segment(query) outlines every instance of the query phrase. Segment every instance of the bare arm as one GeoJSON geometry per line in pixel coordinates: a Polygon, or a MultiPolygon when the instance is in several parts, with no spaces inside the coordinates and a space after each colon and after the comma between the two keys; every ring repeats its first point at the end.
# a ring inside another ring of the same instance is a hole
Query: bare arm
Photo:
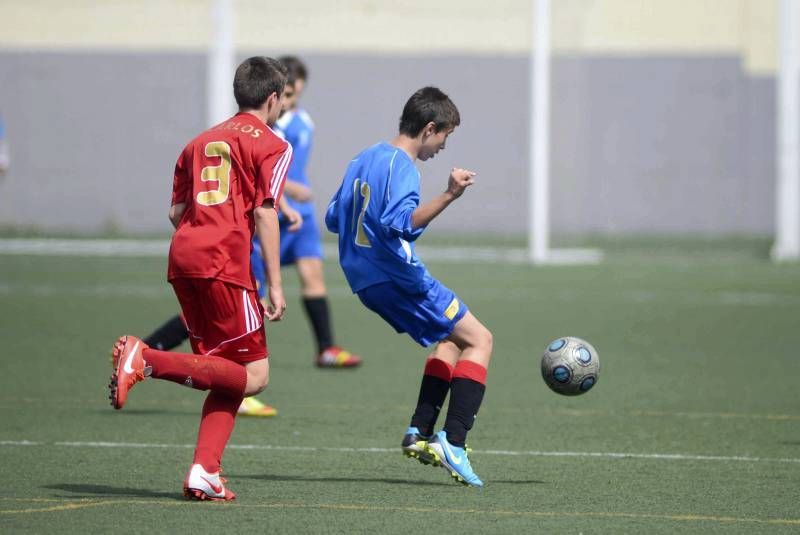
{"type": "Polygon", "coordinates": [[[282,195],[279,204],[280,211],[289,223],[287,230],[290,232],[295,232],[301,228],[304,221],[302,215],[291,207],[286,199],[286,195],[282,195]]]}
{"type": "Polygon", "coordinates": [[[174,228],[178,228],[177,227],[181,219],[186,207],[186,203],[178,203],[171,206],[169,212],[169,218],[174,228]]]}
{"type": "Polygon", "coordinates": [[[286,307],[285,299],[283,294],[280,267],[280,232],[277,212],[274,208],[271,201],[266,201],[264,205],[254,209],[255,229],[261,244],[267,279],[269,303],[265,315],[269,321],[280,321],[284,314],[286,307]]]}
{"type": "Polygon", "coordinates": [[[448,182],[448,187],[446,191],[427,202],[417,207],[412,214],[411,221],[414,230],[426,226],[447,207],[451,203],[462,195],[466,188],[473,184],[476,173],[468,170],[457,168],[452,169],[448,182]]]}
{"type": "Polygon", "coordinates": [[[287,178],[284,187],[284,194],[299,202],[306,202],[312,200],[312,190],[308,187],[301,183],[287,178]]]}

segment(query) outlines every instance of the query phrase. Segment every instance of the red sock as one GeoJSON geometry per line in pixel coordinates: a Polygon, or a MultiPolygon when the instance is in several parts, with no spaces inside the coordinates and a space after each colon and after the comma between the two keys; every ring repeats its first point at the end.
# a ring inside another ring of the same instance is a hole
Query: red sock
{"type": "Polygon", "coordinates": [[[207,472],[212,473],[219,472],[222,455],[234,427],[237,410],[243,400],[242,396],[232,397],[212,390],[208,395],[204,403],[193,463],[199,463],[207,472]]]}
{"type": "Polygon", "coordinates": [[[426,362],[424,370],[424,375],[427,375],[439,378],[449,383],[451,381],[453,373],[453,366],[446,362],[446,361],[429,356],[426,362]]]}
{"type": "Polygon", "coordinates": [[[143,350],[143,357],[147,365],[152,368],[151,377],[167,380],[200,390],[210,390],[219,392],[231,397],[242,397],[246,386],[247,378],[247,373],[244,366],[223,358],[214,356],[181,353],[162,351],[150,348],[143,350]]]}
{"type": "Polygon", "coordinates": [[[483,385],[486,383],[487,369],[481,365],[475,362],[463,359],[462,359],[457,362],[452,375],[452,378],[464,378],[469,379],[483,385]]]}

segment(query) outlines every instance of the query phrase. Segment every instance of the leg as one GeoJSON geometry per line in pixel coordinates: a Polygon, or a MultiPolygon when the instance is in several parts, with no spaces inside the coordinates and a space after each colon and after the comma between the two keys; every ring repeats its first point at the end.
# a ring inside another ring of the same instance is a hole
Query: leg
{"type": "Polygon", "coordinates": [[[489,364],[493,348],[493,338],[491,332],[484,326],[480,322],[471,312],[467,312],[462,319],[458,321],[450,336],[446,339],[455,345],[462,351],[458,361],[465,360],[470,360],[483,367],[487,368],[489,364]]]}
{"type": "Polygon", "coordinates": [[[403,439],[401,445],[404,455],[418,460],[424,464],[436,464],[434,459],[427,453],[427,442],[431,437],[442,406],[449,390],[454,366],[460,354],[460,350],[451,342],[444,341],[439,343],[426,362],[420,387],[417,405],[409,426],[403,439]]]}
{"type": "Polygon", "coordinates": [[[335,345],[327,296],[327,292],[324,280],[322,259],[318,257],[302,257],[295,260],[301,284],[301,293],[305,310],[317,343],[317,366],[338,368],[358,366],[361,362],[360,357],[351,354],[335,345]]]}
{"type": "Polygon", "coordinates": [[[262,391],[267,386],[269,375],[269,362],[267,358],[248,363],[244,366],[247,376],[246,388],[242,394],[237,396],[213,391],[209,394],[204,405],[195,454],[193,463],[201,465],[208,473],[218,472],[223,452],[234,426],[235,416],[244,396],[254,395],[262,391]]]}
{"type": "Polygon", "coordinates": [[[444,341],[439,343],[427,360],[425,365],[416,408],[409,427],[417,428],[419,434],[424,437],[430,437],[442,406],[450,388],[453,371],[461,352],[452,342],[444,341]]]}
{"type": "Polygon", "coordinates": [[[189,337],[189,333],[180,315],[176,315],[163,324],[147,337],[143,339],[144,343],[153,348],[161,350],[169,350],[173,349],[181,344],[189,337]]]}
{"type": "Polygon", "coordinates": [[[256,361],[247,363],[245,367],[247,374],[246,389],[245,387],[244,396],[252,396],[258,394],[264,390],[268,384],[269,380],[269,360],[266,358],[256,361]]]}
{"type": "Polygon", "coordinates": [[[238,415],[253,417],[271,417],[277,415],[277,410],[273,407],[263,403],[254,397],[265,389],[269,379],[269,366],[268,359],[258,361],[249,363],[246,367],[247,373],[247,383],[244,394],[244,398],[237,408],[238,415]]]}
{"type": "Polygon", "coordinates": [[[321,354],[326,349],[334,345],[334,339],[331,324],[326,289],[324,281],[322,263],[319,258],[306,257],[296,259],[296,266],[301,286],[301,293],[303,304],[317,344],[317,354],[321,354]]]}
{"type": "Polygon", "coordinates": [[[468,311],[457,324],[447,339],[460,349],[461,353],[453,372],[453,376],[450,386],[450,400],[444,428],[429,443],[427,450],[436,462],[441,463],[455,479],[467,485],[482,487],[483,483],[474,472],[469,461],[465,444],[468,431],[472,428],[485,392],[486,369],[490,360],[493,347],[492,334],[468,311]]]}
{"type": "Polygon", "coordinates": [[[486,372],[491,356],[493,345],[492,334],[469,311],[457,324],[448,339],[461,349],[461,354],[454,369],[450,392],[450,401],[445,425],[448,441],[456,446],[464,447],[467,433],[473,424],[484,395],[486,372]]]}
{"type": "Polygon", "coordinates": [[[296,266],[301,285],[301,293],[304,298],[326,298],[327,292],[324,280],[322,259],[315,257],[304,257],[296,259],[296,266]]]}

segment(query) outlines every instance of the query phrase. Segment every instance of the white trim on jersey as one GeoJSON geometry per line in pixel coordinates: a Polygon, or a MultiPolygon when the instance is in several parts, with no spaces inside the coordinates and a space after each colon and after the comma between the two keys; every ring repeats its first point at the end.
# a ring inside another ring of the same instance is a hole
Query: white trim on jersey
{"type": "Polygon", "coordinates": [[[270,183],[271,187],[270,192],[273,199],[275,199],[285,180],[289,164],[291,160],[293,150],[291,145],[287,141],[287,146],[285,151],[276,164],[273,170],[272,178],[270,183]]]}
{"type": "Polygon", "coordinates": [[[398,148],[393,155],[390,161],[389,168],[389,173],[386,188],[385,195],[385,199],[388,204],[390,196],[391,183],[393,171],[393,165],[396,157],[399,151],[398,148]]]}
{"type": "Polygon", "coordinates": [[[399,238],[402,247],[406,255],[406,263],[411,263],[412,261],[412,257],[413,257],[411,248],[409,242],[403,239],[404,238],[399,238]]]}

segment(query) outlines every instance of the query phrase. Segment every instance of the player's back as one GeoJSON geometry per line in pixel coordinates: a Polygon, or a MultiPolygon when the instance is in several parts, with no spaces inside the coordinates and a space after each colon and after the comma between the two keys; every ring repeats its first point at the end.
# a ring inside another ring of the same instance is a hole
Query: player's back
{"type": "MultiPolygon", "coordinates": [[[[276,123],[276,131],[281,134],[283,138],[291,144],[293,151],[293,156],[288,172],[288,179],[311,188],[310,180],[307,171],[307,167],[313,144],[314,125],[309,115],[305,110],[298,108],[285,112],[276,123]]],[[[310,201],[298,201],[287,197],[290,206],[297,210],[307,219],[314,214],[314,203],[310,201]]]]}
{"type": "Polygon", "coordinates": [[[289,179],[309,186],[309,179],[306,170],[313,144],[314,124],[307,112],[299,108],[284,113],[278,120],[274,126],[283,134],[283,138],[291,144],[293,149],[293,159],[288,172],[289,179]]]}
{"type": "Polygon", "coordinates": [[[352,290],[356,292],[371,285],[391,281],[412,293],[423,292],[431,286],[432,280],[425,267],[414,252],[413,242],[423,232],[423,228],[413,229],[411,217],[419,202],[419,190],[420,176],[411,159],[404,151],[386,143],[380,143],[365,150],[350,162],[339,190],[330,203],[326,216],[326,224],[329,230],[338,234],[340,263],[352,290]]]}
{"type": "Polygon", "coordinates": [[[200,134],[187,145],[176,163],[172,204],[185,202],[185,210],[171,243],[168,279],[180,277],[215,278],[250,288],[252,284],[249,261],[250,245],[254,231],[253,210],[267,199],[277,200],[281,192],[286,169],[291,159],[291,147],[272,132],[268,126],[252,114],[240,113],[228,120],[200,134]]]}

